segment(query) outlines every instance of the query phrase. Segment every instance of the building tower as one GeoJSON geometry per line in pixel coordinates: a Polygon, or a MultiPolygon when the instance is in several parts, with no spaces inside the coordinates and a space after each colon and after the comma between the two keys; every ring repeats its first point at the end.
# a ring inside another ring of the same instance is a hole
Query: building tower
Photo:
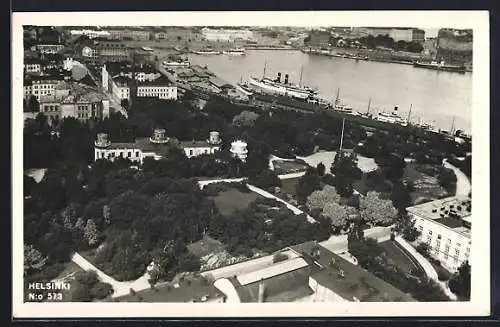
{"type": "Polygon", "coordinates": [[[94,143],[95,147],[94,148],[95,156],[95,160],[101,159],[105,159],[106,150],[111,144],[111,143],[108,138],[108,134],[104,133],[99,133],[98,132],[96,141],[94,143]]]}
{"type": "Polygon", "coordinates": [[[222,143],[222,141],[220,138],[220,133],[216,131],[211,131],[209,135],[209,139],[207,141],[209,144],[214,145],[218,145],[222,143]]]}
{"type": "Polygon", "coordinates": [[[233,157],[237,158],[244,162],[245,162],[248,154],[247,146],[246,142],[239,140],[235,140],[237,141],[232,142],[230,152],[232,153],[233,157]]]}
{"type": "Polygon", "coordinates": [[[168,142],[169,140],[169,138],[165,136],[166,132],[166,130],[162,128],[156,128],[155,130],[154,128],[153,134],[150,138],[150,142],[157,144],[164,144],[168,142]]]}

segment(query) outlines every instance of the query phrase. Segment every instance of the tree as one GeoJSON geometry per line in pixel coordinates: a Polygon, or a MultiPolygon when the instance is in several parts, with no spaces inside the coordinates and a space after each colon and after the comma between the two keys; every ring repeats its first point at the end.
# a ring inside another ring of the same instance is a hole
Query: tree
{"type": "Polygon", "coordinates": [[[281,180],[280,180],[275,172],[270,170],[262,170],[262,171],[253,176],[249,176],[249,182],[258,187],[265,189],[267,189],[274,186],[281,187],[281,180]]]}
{"type": "Polygon", "coordinates": [[[356,180],[362,178],[362,171],[358,168],[357,163],[357,158],[354,153],[350,154],[343,152],[338,152],[335,156],[333,163],[331,167],[331,173],[334,175],[339,175],[347,179],[356,180]]]}
{"type": "Polygon", "coordinates": [[[471,284],[471,274],[470,276],[471,267],[468,262],[464,262],[458,269],[458,272],[450,279],[449,284],[450,290],[458,296],[466,300],[470,300],[471,284]]]}
{"type": "Polygon", "coordinates": [[[255,123],[260,116],[260,115],[252,111],[245,110],[233,118],[232,123],[233,126],[242,127],[251,127],[255,126],[255,123]]]}
{"type": "Polygon", "coordinates": [[[26,245],[25,243],[24,248],[24,275],[30,274],[34,271],[40,271],[46,263],[49,258],[45,256],[38,250],[31,245],[26,245]]]}
{"type": "Polygon", "coordinates": [[[84,237],[88,244],[91,247],[97,244],[98,240],[98,234],[97,227],[95,223],[92,219],[88,219],[86,224],[84,228],[84,237]]]}
{"type": "Polygon", "coordinates": [[[319,176],[323,177],[325,174],[326,167],[325,166],[321,161],[320,164],[319,162],[316,168],[318,172],[319,176]]]}
{"type": "Polygon", "coordinates": [[[129,100],[127,99],[122,99],[120,103],[121,106],[125,109],[129,109],[129,100]]]}
{"type": "Polygon", "coordinates": [[[395,229],[402,234],[405,239],[411,242],[415,241],[419,236],[421,234],[415,226],[415,219],[412,219],[409,215],[405,214],[400,214],[397,219],[396,221],[396,225],[395,229]]]}
{"type": "Polygon", "coordinates": [[[392,189],[391,198],[392,202],[394,206],[398,211],[399,215],[402,215],[406,213],[406,208],[412,204],[412,199],[410,193],[410,187],[405,185],[401,182],[396,182],[392,189]]]}
{"type": "Polygon", "coordinates": [[[453,170],[447,168],[441,167],[438,176],[439,185],[446,189],[449,193],[454,193],[456,189],[457,178],[453,170]]]}
{"type": "Polygon", "coordinates": [[[360,210],[361,216],[365,222],[370,223],[374,225],[388,225],[392,223],[397,216],[397,210],[393,206],[391,200],[384,200],[379,198],[379,193],[371,191],[365,196],[360,199],[360,210]]]}
{"type": "Polygon", "coordinates": [[[316,190],[320,189],[321,178],[318,174],[316,169],[312,167],[309,167],[304,175],[300,178],[296,187],[296,192],[299,203],[304,203],[309,195],[316,190]]]}
{"type": "Polygon", "coordinates": [[[334,202],[339,204],[340,198],[335,188],[329,185],[325,185],[322,190],[317,190],[311,193],[308,197],[306,202],[307,206],[310,210],[315,209],[321,209],[328,203],[334,202]]]}
{"type": "Polygon", "coordinates": [[[347,209],[339,204],[335,202],[330,202],[325,204],[322,211],[323,215],[324,215],[330,219],[333,228],[337,230],[342,228],[346,225],[348,220],[348,216],[347,209]]]}

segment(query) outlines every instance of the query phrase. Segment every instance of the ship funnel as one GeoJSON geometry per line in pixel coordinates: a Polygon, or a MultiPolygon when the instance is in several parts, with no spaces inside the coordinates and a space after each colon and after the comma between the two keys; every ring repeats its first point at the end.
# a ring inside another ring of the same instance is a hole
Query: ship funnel
{"type": "Polygon", "coordinates": [[[281,72],[278,72],[276,81],[279,83],[281,82],[281,72]]]}
{"type": "Polygon", "coordinates": [[[284,83],[287,84],[288,84],[289,75],[287,74],[285,74],[285,78],[284,83]]]}
{"type": "Polygon", "coordinates": [[[399,107],[396,105],[394,108],[394,112],[397,112],[399,107]]]}

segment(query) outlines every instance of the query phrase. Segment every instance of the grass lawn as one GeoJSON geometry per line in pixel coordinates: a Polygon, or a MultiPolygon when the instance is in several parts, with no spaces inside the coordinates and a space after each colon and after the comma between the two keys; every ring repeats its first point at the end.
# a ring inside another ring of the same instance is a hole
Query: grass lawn
{"type": "Polygon", "coordinates": [[[238,210],[243,210],[247,208],[250,203],[254,202],[257,198],[262,197],[258,194],[253,192],[244,193],[234,188],[231,188],[219,193],[216,197],[212,196],[211,197],[214,201],[216,206],[221,214],[225,216],[229,216],[238,210]]]}
{"type": "Polygon", "coordinates": [[[404,178],[409,181],[413,182],[415,186],[415,191],[411,193],[412,199],[415,204],[422,202],[426,199],[430,200],[444,197],[448,194],[446,190],[440,186],[436,176],[439,168],[437,166],[423,165],[412,163],[407,163],[404,173],[404,178]]]}
{"type": "Polygon", "coordinates": [[[304,171],[306,170],[308,166],[307,165],[296,162],[291,161],[287,161],[275,160],[273,162],[275,174],[286,174],[299,172],[304,171]]]}
{"type": "Polygon", "coordinates": [[[213,253],[217,253],[223,251],[226,247],[219,241],[214,239],[207,235],[205,235],[202,239],[194,243],[189,244],[187,247],[190,253],[200,258],[213,253]]]}
{"type": "Polygon", "coordinates": [[[390,240],[385,242],[379,243],[379,244],[383,249],[389,259],[393,260],[395,264],[406,272],[409,273],[418,269],[423,272],[421,267],[409,257],[409,255],[397,245],[396,246],[395,241],[390,240]]]}
{"type": "Polygon", "coordinates": [[[282,180],[282,185],[281,189],[286,193],[291,194],[289,195],[295,196],[296,192],[296,187],[300,178],[290,178],[292,179],[288,179],[282,180]]]}

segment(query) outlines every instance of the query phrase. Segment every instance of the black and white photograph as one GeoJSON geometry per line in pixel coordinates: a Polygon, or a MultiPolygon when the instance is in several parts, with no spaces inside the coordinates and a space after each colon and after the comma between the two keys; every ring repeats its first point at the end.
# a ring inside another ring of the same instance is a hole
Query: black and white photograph
{"type": "Polygon", "coordinates": [[[488,12],[312,12],[124,13],[14,13],[12,41],[13,65],[13,311],[23,317],[130,316],[249,316],[424,315],[489,315],[489,41],[488,12]]]}

